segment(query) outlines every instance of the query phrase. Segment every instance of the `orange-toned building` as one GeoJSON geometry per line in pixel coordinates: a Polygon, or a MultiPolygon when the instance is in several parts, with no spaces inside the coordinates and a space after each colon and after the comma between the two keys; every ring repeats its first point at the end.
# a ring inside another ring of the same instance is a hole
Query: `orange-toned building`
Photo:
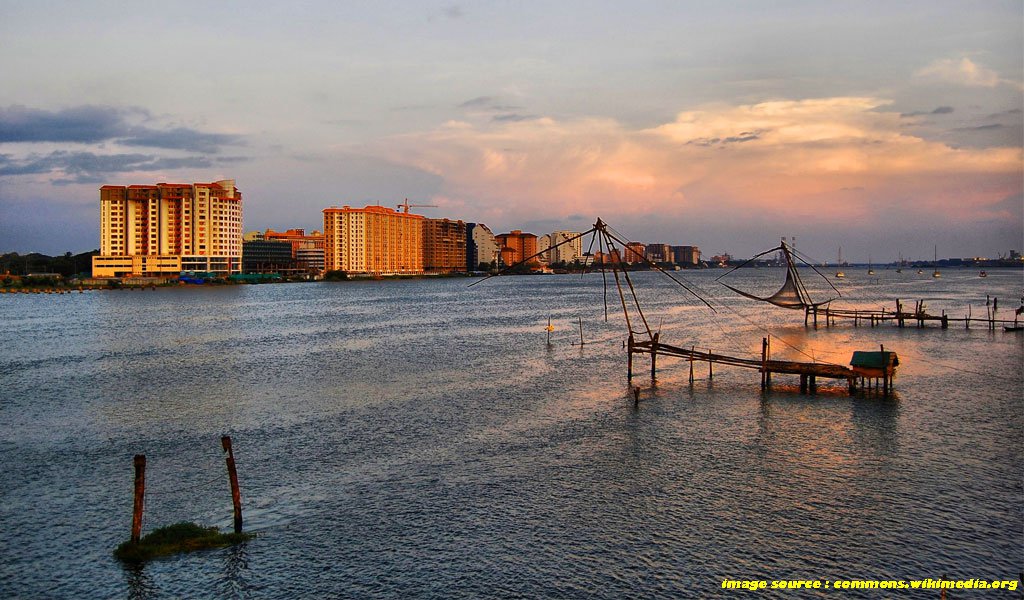
{"type": "Polygon", "coordinates": [[[429,273],[448,273],[456,271],[466,271],[466,263],[467,255],[466,226],[464,222],[460,220],[439,219],[425,218],[423,222],[423,260],[424,270],[429,273]]]}
{"type": "Polygon", "coordinates": [[[311,235],[306,235],[304,228],[292,228],[281,233],[268,228],[263,234],[263,239],[271,241],[285,241],[290,243],[292,248],[292,259],[299,268],[317,272],[323,271],[325,266],[325,237],[321,232],[314,230],[311,235]]]}
{"type": "Polygon", "coordinates": [[[232,179],[212,183],[137,185],[124,186],[106,185],[100,188],[100,255],[93,257],[93,277],[146,276],[161,276],[176,275],[184,270],[204,271],[225,274],[241,272],[242,226],[242,196],[232,179]]]}
{"type": "Polygon", "coordinates": [[[495,236],[496,242],[499,248],[501,261],[507,266],[516,264],[537,253],[537,236],[531,233],[525,233],[520,230],[512,230],[511,232],[495,236]]]}
{"type": "Polygon", "coordinates": [[[379,275],[423,273],[423,216],[398,212],[392,209],[380,206],[368,206],[361,208],[343,207],[324,208],[325,270],[350,273],[379,275]]]}
{"type": "Polygon", "coordinates": [[[645,244],[638,242],[631,242],[626,245],[623,254],[624,262],[628,264],[643,262],[645,256],[646,248],[645,244]]]}

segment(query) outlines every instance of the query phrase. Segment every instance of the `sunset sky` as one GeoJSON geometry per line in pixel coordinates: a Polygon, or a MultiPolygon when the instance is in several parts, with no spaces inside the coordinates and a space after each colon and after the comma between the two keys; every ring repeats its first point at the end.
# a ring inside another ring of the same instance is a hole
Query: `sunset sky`
{"type": "Polygon", "coordinates": [[[1024,9],[1015,1],[537,2],[19,2],[0,0],[0,251],[80,252],[99,247],[99,185],[235,179],[244,196],[245,229],[321,228],[323,207],[433,203],[421,214],[487,223],[496,233],[517,227],[540,235],[557,229],[585,230],[599,216],[635,241],[699,245],[705,254],[748,256],[777,244],[779,236],[796,236],[802,253],[834,262],[839,245],[849,261],[931,258],[935,244],[941,257],[994,256],[1023,247],[1024,9]]]}

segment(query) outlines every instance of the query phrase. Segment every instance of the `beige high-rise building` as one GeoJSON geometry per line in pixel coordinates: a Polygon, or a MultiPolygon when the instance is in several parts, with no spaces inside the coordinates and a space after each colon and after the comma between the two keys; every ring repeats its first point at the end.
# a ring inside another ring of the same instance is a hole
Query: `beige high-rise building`
{"type": "Polygon", "coordinates": [[[138,185],[122,186],[107,185],[100,188],[100,255],[93,257],[93,277],[142,276],[161,276],[176,275],[182,271],[200,271],[227,274],[241,272],[242,228],[242,196],[232,179],[211,183],[138,185]]]}
{"type": "Polygon", "coordinates": [[[343,271],[347,273],[380,275],[397,274],[423,273],[423,216],[397,212],[392,209],[380,206],[367,206],[363,208],[345,206],[324,209],[325,271],[343,271]]]}
{"type": "Polygon", "coordinates": [[[538,251],[542,252],[542,256],[547,264],[570,263],[582,257],[582,238],[578,232],[560,230],[538,237],[538,251]]]}
{"type": "Polygon", "coordinates": [[[467,246],[465,222],[458,220],[424,218],[423,223],[423,266],[425,271],[429,273],[448,273],[456,271],[466,271],[467,246]]]}

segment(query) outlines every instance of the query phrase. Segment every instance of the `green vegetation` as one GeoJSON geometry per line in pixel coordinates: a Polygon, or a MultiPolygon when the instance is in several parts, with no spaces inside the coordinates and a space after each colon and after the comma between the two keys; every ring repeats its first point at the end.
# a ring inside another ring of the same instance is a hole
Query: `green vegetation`
{"type": "Polygon", "coordinates": [[[340,270],[333,270],[331,271],[327,271],[324,277],[325,280],[332,281],[348,280],[349,278],[347,272],[340,270]]]}
{"type": "Polygon", "coordinates": [[[206,528],[191,522],[182,522],[157,529],[145,536],[137,543],[129,541],[121,544],[114,552],[115,557],[126,562],[141,562],[155,558],[183,552],[225,547],[246,541],[255,537],[252,533],[220,533],[216,527],[206,528]]]}

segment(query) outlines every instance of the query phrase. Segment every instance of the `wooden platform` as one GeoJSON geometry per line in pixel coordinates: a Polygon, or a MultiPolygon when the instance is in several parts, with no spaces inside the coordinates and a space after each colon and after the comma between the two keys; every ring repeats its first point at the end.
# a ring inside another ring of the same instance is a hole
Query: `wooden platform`
{"type": "MultiPolygon", "coordinates": [[[[800,376],[800,392],[816,393],[818,377],[846,381],[850,395],[861,389],[868,389],[873,379],[877,390],[879,382],[884,395],[888,395],[892,389],[897,360],[881,369],[870,370],[827,363],[774,360],[770,359],[770,338],[762,338],[762,359],[749,359],[700,351],[693,347],[688,349],[661,343],[657,332],[652,339],[638,341],[631,335],[627,341],[628,361],[627,378],[633,379],[633,354],[651,354],[651,378],[655,379],[657,359],[659,355],[682,358],[690,361],[690,382],[694,381],[694,363],[704,363],[708,365],[709,379],[713,379],[714,364],[758,370],[761,374],[761,389],[770,389],[773,374],[791,374],[800,376]]],[[[895,353],[887,353],[892,355],[895,360],[895,353]]]]}

